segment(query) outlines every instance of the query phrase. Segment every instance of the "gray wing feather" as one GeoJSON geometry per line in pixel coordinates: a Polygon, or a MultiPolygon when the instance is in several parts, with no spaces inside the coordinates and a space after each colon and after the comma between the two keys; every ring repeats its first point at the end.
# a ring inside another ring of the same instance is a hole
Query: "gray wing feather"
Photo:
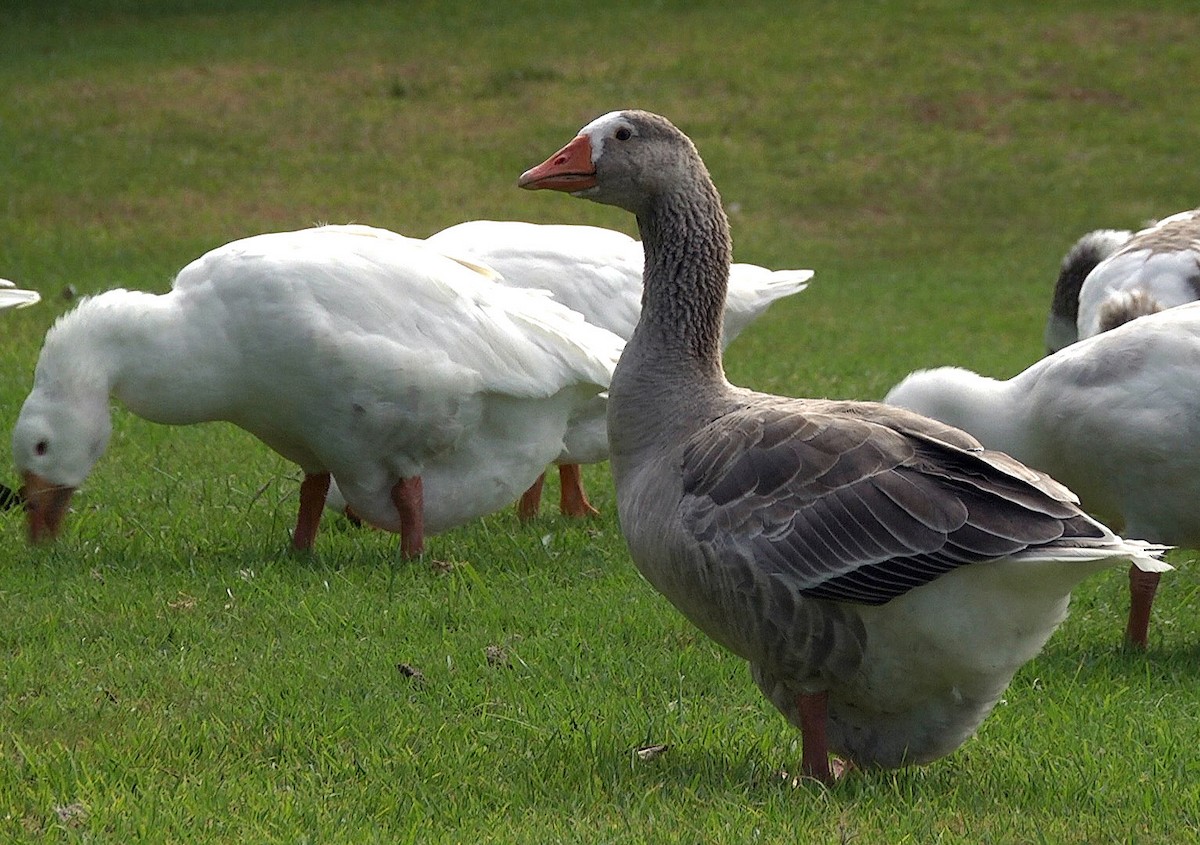
{"type": "Polygon", "coordinates": [[[1068,489],[1001,453],[985,452],[969,435],[917,415],[873,403],[819,403],[797,402],[750,404],[720,418],[693,436],[683,448],[683,523],[710,554],[747,556],[764,575],[788,577],[804,595],[871,604],[883,603],[960,565],[998,558],[1072,538],[1102,538],[1103,529],[1079,510],[1068,489]]]}

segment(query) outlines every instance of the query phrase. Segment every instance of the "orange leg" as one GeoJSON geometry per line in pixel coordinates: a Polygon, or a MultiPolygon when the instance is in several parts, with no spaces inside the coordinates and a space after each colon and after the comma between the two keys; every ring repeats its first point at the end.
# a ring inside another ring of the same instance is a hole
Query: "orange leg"
{"type": "Polygon", "coordinates": [[[391,492],[392,500],[399,512],[401,525],[401,553],[404,558],[409,559],[416,558],[424,552],[423,501],[423,484],[420,475],[397,481],[391,492]]]}
{"type": "Polygon", "coordinates": [[[574,517],[583,517],[599,515],[599,511],[589,503],[583,488],[581,470],[579,464],[564,464],[559,466],[561,488],[560,495],[560,510],[563,515],[574,517]]]}
{"type": "Polygon", "coordinates": [[[545,476],[543,472],[521,497],[518,503],[517,511],[519,520],[524,522],[534,518],[538,515],[545,476]]]}
{"type": "Polygon", "coordinates": [[[1131,565],[1129,573],[1131,603],[1126,633],[1126,639],[1129,644],[1137,649],[1144,650],[1148,647],[1148,630],[1153,602],[1160,579],[1160,573],[1143,571],[1131,565]]]}
{"type": "Polygon", "coordinates": [[[315,541],[330,482],[330,473],[306,474],[300,488],[300,503],[296,526],[293,534],[292,543],[294,549],[304,551],[311,550],[315,541]]]}
{"type": "Polygon", "coordinates": [[[830,765],[827,732],[828,693],[823,691],[818,693],[803,693],[798,696],[797,704],[800,717],[802,740],[802,774],[827,785],[833,784],[836,779],[830,765]]]}

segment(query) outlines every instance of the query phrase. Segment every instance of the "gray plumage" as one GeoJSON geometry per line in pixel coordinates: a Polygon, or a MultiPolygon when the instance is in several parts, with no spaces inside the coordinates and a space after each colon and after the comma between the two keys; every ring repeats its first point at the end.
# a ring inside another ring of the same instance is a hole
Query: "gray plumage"
{"type": "Polygon", "coordinates": [[[809,764],[809,745],[825,741],[799,711],[804,696],[828,696],[828,747],[861,765],[895,766],[930,761],[958,747],[988,713],[1018,667],[1036,653],[1065,614],[1070,587],[1092,571],[1135,556],[1147,567],[1164,568],[1144,546],[1125,542],[1081,512],[1064,486],[1004,455],[983,450],[970,435],[907,411],[878,404],[783,398],[731,386],[724,377],[718,340],[730,256],[729,228],[716,190],[692,142],[663,117],[626,110],[597,119],[557,155],[522,176],[523,187],[551,187],[635,212],[646,253],[642,316],[610,383],[609,436],[621,525],[635,563],[647,579],[704,632],[749,662],[756,682],[776,707],[804,731],[806,772],[829,781],[829,769],[809,764]]]}
{"type": "Polygon", "coordinates": [[[1099,263],[1125,245],[1133,234],[1130,230],[1101,229],[1086,233],[1074,244],[1062,260],[1052,297],[1051,312],[1043,335],[1048,355],[1078,340],[1077,323],[1080,291],[1086,278],[1099,263]]]}
{"type": "Polygon", "coordinates": [[[1112,329],[1137,318],[1200,299],[1200,208],[1178,213],[1152,223],[1137,232],[1098,230],[1082,237],[1066,256],[1055,289],[1045,333],[1047,352],[1051,353],[1077,341],[1112,329]]]}

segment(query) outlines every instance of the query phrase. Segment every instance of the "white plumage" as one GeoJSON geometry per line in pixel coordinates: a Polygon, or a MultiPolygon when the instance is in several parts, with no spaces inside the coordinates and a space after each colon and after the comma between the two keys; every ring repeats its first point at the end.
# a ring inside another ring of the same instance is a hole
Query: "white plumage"
{"type": "MultiPolygon", "coordinates": [[[[430,236],[426,241],[450,255],[476,259],[499,273],[505,286],[549,290],[555,298],[596,324],[629,340],[640,315],[644,256],[641,242],[621,232],[596,226],[480,220],[457,224],[430,236]]],[[[808,269],[774,270],[748,263],[733,263],[731,267],[722,341],[726,347],[775,301],[804,290],[814,273],[808,269]]]]}
{"type": "MultiPolygon", "coordinates": [[[[1200,302],[1150,315],[1065,347],[1008,380],[992,379],[964,369],[948,367],[914,372],[892,389],[884,401],[936,418],[972,433],[987,447],[1004,452],[1053,476],[1078,495],[1084,508],[1132,536],[1173,545],[1200,548],[1200,374],[1200,302]]],[[[1127,636],[1134,645],[1145,647],[1151,603],[1158,575],[1131,570],[1132,600],[1127,636]]]]}
{"type": "Polygon", "coordinates": [[[622,342],[541,293],[500,289],[492,280],[413,239],[363,226],[330,226],[247,238],[216,249],[184,267],[166,295],[116,290],[86,300],[49,330],[32,387],[13,432],[14,457],[30,495],[30,537],[53,536],[72,490],[81,484],[108,443],[110,394],[142,418],[172,425],[225,419],[249,431],[306,472],[294,544],[312,546],[330,472],[354,511],[376,526],[401,533],[404,554],[420,553],[424,536],[497,509],[516,498],[562,450],[566,428],[577,408],[605,389],[622,342]]]}
{"type": "Polygon", "coordinates": [[[14,283],[4,279],[0,279],[0,310],[11,308],[24,307],[40,301],[40,295],[35,291],[16,288],[14,283]]]}
{"type": "Polygon", "coordinates": [[[1082,237],[1065,259],[1056,287],[1046,334],[1048,350],[1052,352],[1079,339],[1087,338],[1139,317],[1200,299],[1200,208],[1169,216],[1135,233],[1116,230],[1098,230],[1082,237]]]}

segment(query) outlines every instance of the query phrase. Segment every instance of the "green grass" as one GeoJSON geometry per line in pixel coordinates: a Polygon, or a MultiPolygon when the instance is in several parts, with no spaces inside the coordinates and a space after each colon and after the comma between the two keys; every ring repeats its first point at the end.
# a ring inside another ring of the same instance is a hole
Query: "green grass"
{"type": "MultiPolygon", "coordinates": [[[[727,3],[665,2],[605,11],[588,2],[259,3],[8,0],[0,17],[0,275],[42,290],[46,302],[0,319],[0,432],[16,419],[45,330],[77,295],[122,286],[162,291],[185,262],[234,237],[325,222],[363,221],[422,236],[463,219],[484,217],[598,223],[633,232],[632,220],[611,208],[515,190],[514,179],[599,113],[630,105],[664,112],[694,137],[730,207],[738,259],[818,270],[811,290],[776,307],[731,347],[726,367],[735,382],[792,394],[877,398],[911,369],[951,362],[1006,377],[1036,359],[1058,259],[1080,233],[1194,207],[1200,130],[1200,21],[1190,3],[761,2],[736,10],[727,3]]],[[[757,694],[743,666],[699,635],[638,577],[623,550],[606,466],[586,473],[602,518],[583,526],[552,515],[523,527],[507,512],[434,539],[424,564],[400,564],[394,537],[328,523],[311,558],[286,554],[299,473],[231,426],[157,427],[117,410],[112,444],[76,500],[65,537],[53,548],[26,548],[19,514],[0,515],[0,838],[6,841],[317,842],[1176,842],[1200,840],[1197,569],[1183,550],[1158,599],[1147,657],[1118,649],[1126,603],[1124,574],[1097,577],[1077,591],[1070,619],[1018,678],[978,735],[952,756],[922,769],[853,775],[835,790],[787,786],[778,771],[799,766],[798,737],[757,694]],[[662,758],[642,762],[633,750],[651,742],[671,745],[662,758]]]]}

